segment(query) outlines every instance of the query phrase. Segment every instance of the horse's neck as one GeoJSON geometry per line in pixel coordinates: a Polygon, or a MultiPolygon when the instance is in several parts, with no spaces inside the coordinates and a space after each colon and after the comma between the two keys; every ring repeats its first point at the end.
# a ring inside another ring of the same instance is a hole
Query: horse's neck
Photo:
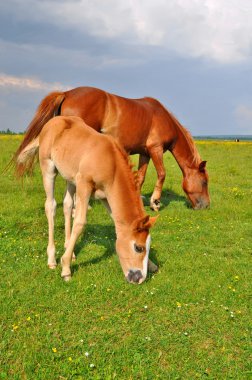
{"type": "Polygon", "coordinates": [[[133,221],[140,217],[144,216],[143,206],[141,202],[140,194],[135,188],[133,181],[128,178],[123,171],[119,172],[117,170],[112,184],[108,186],[106,190],[108,203],[111,209],[112,217],[114,221],[116,230],[116,234],[123,234],[126,229],[129,228],[133,221]]]}
{"type": "Polygon", "coordinates": [[[201,161],[200,156],[198,152],[194,142],[188,132],[184,130],[182,126],[177,127],[177,136],[175,144],[171,152],[178,163],[182,171],[183,175],[185,175],[186,171],[191,169],[198,168],[201,161]]]}

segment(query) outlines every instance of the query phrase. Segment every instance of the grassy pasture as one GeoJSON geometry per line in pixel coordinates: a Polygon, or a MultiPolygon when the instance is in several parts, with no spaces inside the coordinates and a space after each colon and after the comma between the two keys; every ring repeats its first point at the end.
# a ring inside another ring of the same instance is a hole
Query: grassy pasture
{"type": "MultiPolygon", "coordinates": [[[[167,173],[159,219],[152,232],[151,258],[160,266],[158,273],[149,277],[141,286],[126,284],[114,250],[115,234],[113,224],[102,205],[94,202],[88,216],[88,224],[84,234],[76,246],[77,261],[73,266],[74,275],[71,283],[65,283],[61,280],[59,267],[54,271],[48,270],[46,264],[47,222],[44,213],[44,194],[39,169],[35,170],[35,176],[18,183],[10,172],[1,176],[0,207],[0,379],[105,379],[251,379],[249,321],[251,316],[249,306],[249,297],[251,293],[252,203],[252,143],[243,143],[198,141],[197,145],[202,158],[206,159],[210,177],[211,209],[204,211],[194,211],[188,207],[181,185],[181,173],[171,154],[165,154],[167,173]]],[[[56,189],[57,210],[56,223],[56,236],[58,259],[63,252],[64,230],[62,206],[64,182],[58,177],[56,189]]],[[[4,168],[20,141],[19,136],[0,136],[0,171],[4,168]]],[[[142,193],[148,198],[154,186],[155,170],[150,166],[142,193]]],[[[148,204],[146,199],[146,211],[151,214],[148,204]]]]}

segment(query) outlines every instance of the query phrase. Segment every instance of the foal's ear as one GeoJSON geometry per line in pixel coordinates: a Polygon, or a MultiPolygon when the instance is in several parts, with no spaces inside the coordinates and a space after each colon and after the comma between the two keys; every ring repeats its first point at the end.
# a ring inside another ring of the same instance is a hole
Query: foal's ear
{"type": "Polygon", "coordinates": [[[148,228],[147,225],[147,224],[149,220],[149,216],[147,214],[145,217],[139,218],[133,222],[133,230],[134,230],[139,232],[144,230],[148,228]]]}
{"type": "Polygon", "coordinates": [[[153,227],[155,224],[160,215],[158,213],[158,215],[151,217],[149,217],[149,228],[153,227]]]}
{"type": "Polygon", "coordinates": [[[145,216],[145,217],[138,219],[134,222],[133,223],[133,229],[139,232],[150,229],[155,223],[159,215],[155,216],[156,217],[151,217],[148,215],[145,216]]]}
{"type": "Polygon", "coordinates": [[[203,173],[205,172],[206,165],[207,161],[202,161],[199,165],[199,171],[203,173]]]}

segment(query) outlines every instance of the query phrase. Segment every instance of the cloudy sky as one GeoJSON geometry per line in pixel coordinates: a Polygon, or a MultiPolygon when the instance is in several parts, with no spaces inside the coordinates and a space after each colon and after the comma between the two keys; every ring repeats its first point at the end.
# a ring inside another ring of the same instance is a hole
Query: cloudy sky
{"type": "Polygon", "coordinates": [[[31,119],[40,101],[47,93],[56,89],[65,90],[80,86],[94,86],[122,96],[135,98],[146,96],[157,97],[194,135],[237,134],[252,134],[252,0],[7,0],[0,2],[0,130],[24,131],[31,119]]]}

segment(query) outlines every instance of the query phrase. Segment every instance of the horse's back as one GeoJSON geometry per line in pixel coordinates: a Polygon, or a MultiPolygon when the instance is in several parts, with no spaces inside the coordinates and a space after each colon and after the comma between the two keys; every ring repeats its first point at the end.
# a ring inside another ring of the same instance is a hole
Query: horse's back
{"type": "Polygon", "coordinates": [[[96,88],[90,87],[79,87],[65,92],[65,99],[61,107],[61,115],[66,116],[78,116],[82,119],[95,130],[100,131],[102,127],[103,121],[104,116],[106,111],[107,97],[107,93],[104,91],[96,88]]]}
{"type": "Polygon", "coordinates": [[[165,108],[157,99],[149,97],[134,99],[124,97],[109,93],[99,89],[90,87],[78,87],[65,93],[65,99],[61,107],[61,114],[66,116],[71,115],[75,115],[80,117],[95,130],[114,137],[121,143],[127,152],[131,154],[138,153],[146,154],[146,146],[156,144],[167,146],[177,137],[177,128],[170,114],[165,108]]]}

